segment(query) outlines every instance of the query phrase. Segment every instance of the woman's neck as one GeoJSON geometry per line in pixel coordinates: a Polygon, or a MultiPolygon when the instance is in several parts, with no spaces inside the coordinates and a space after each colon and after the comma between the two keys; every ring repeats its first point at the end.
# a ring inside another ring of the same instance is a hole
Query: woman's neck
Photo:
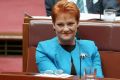
{"type": "Polygon", "coordinates": [[[60,41],[59,39],[59,43],[62,45],[75,45],[75,40],[71,41],[60,41]]]}

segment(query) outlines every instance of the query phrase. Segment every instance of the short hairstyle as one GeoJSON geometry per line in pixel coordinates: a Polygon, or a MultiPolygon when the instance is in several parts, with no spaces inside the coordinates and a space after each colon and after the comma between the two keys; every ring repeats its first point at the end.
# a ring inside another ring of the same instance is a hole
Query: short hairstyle
{"type": "Polygon", "coordinates": [[[52,22],[55,23],[56,19],[56,17],[60,15],[60,14],[67,13],[72,14],[70,15],[75,16],[75,18],[78,24],[80,16],[80,12],[79,9],[76,4],[72,2],[68,2],[67,0],[62,0],[58,1],[53,7],[52,10],[52,15],[51,13],[52,18],[52,22]]]}

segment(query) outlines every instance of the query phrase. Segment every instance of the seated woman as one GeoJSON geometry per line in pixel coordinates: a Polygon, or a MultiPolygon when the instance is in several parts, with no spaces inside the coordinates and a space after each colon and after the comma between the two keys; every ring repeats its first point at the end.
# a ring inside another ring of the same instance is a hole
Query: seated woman
{"type": "Polygon", "coordinates": [[[97,48],[94,42],[90,40],[77,40],[75,36],[77,31],[78,25],[79,24],[80,12],[78,8],[75,3],[71,2],[68,2],[64,0],[65,1],[60,1],[56,3],[52,10],[52,19],[53,27],[56,33],[56,37],[55,37],[51,39],[39,42],[37,47],[36,50],[36,63],[38,67],[39,72],[41,72],[49,70],[55,71],[56,70],[63,70],[64,72],[65,73],[74,75],[83,76],[84,72],[84,69],[88,67],[92,67],[97,70],[97,77],[103,77],[101,66],[101,61],[99,53],[97,48]]]}

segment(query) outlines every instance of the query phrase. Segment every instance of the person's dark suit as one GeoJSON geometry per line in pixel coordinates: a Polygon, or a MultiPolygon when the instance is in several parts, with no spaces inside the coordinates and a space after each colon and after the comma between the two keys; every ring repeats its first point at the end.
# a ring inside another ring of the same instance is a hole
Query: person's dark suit
{"type": "MultiPolygon", "coordinates": [[[[103,13],[103,10],[106,9],[110,8],[111,9],[119,9],[117,11],[117,15],[120,15],[120,8],[119,10],[120,6],[117,1],[118,0],[99,0],[97,3],[93,4],[93,0],[86,0],[87,7],[88,11],[88,13],[92,13],[97,14],[103,13]]],[[[51,16],[51,10],[53,6],[58,0],[45,0],[46,9],[47,15],[47,16],[51,16]]]]}
{"type": "MultiPolygon", "coordinates": [[[[88,13],[99,13],[100,12],[99,8],[100,9],[99,7],[100,3],[99,2],[95,4],[94,5],[91,1],[93,0],[85,0],[90,2],[87,2],[88,7],[87,5],[88,11],[88,13]]],[[[58,0],[45,0],[45,3],[47,16],[51,16],[51,12],[52,8],[54,5],[58,0]]]]}
{"type": "Polygon", "coordinates": [[[51,16],[51,12],[52,8],[54,5],[58,0],[45,0],[45,3],[47,16],[51,16]]]}
{"type": "Polygon", "coordinates": [[[86,0],[87,10],[88,8],[88,13],[92,13],[96,14],[100,13],[101,9],[100,11],[100,4],[101,4],[99,0],[97,3],[93,4],[93,0],[86,0]]]}
{"type": "Polygon", "coordinates": [[[117,15],[120,15],[120,5],[118,1],[119,0],[103,0],[103,9],[115,9],[117,13],[117,15]]]}
{"type": "Polygon", "coordinates": [[[120,5],[118,4],[117,0],[100,0],[95,4],[92,3],[93,0],[86,0],[87,5],[88,13],[98,13],[96,14],[102,13],[103,14],[104,9],[115,9],[117,11],[117,15],[120,14],[120,12],[117,10],[120,9],[120,5]]]}

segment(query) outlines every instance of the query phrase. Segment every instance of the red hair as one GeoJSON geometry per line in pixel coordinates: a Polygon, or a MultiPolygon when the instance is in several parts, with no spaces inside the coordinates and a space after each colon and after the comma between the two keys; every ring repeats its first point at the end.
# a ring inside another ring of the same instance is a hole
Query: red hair
{"type": "Polygon", "coordinates": [[[51,14],[52,18],[52,22],[55,23],[56,19],[56,17],[64,13],[67,13],[73,16],[75,16],[75,18],[78,24],[80,16],[80,12],[79,9],[76,4],[72,2],[68,2],[67,0],[60,0],[62,1],[58,1],[54,6],[52,9],[52,16],[51,14]]]}

